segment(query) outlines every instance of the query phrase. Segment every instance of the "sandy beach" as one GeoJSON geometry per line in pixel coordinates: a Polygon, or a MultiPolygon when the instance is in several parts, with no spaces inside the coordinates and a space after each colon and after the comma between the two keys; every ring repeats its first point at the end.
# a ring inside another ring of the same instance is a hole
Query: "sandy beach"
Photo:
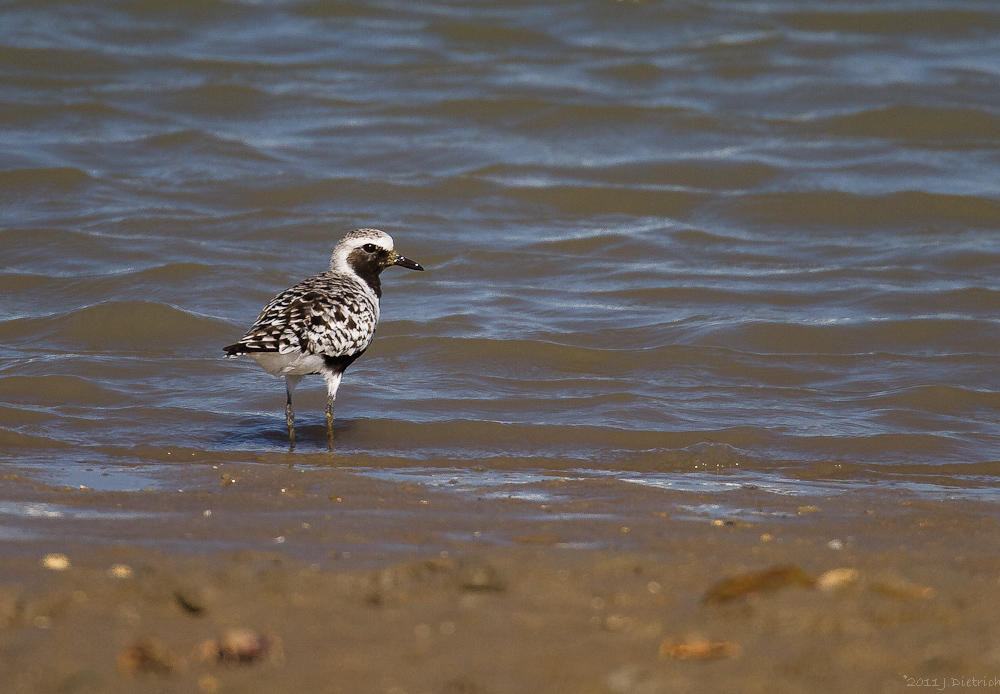
{"type": "Polygon", "coordinates": [[[821,692],[901,692],[918,685],[984,690],[1000,676],[1000,648],[997,644],[1000,573],[996,550],[996,508],[961,499],[921,500],[899,491],[806,499],[743,489],[725,499],[750,514],[732,519],[699,512],[720,498],[624,484],[552,480],[559,494],[547,503],[428,489],[425,485],[379,481],[338,469],[201,465],[192,467],[182,492],[109,492],[51,487],[14,474],[3,479],[5,503],[35,510],[5,528],[8,538],[33,531],[46,534],[29,542],[8,541],[0,579],[0,680],[3,692],[355,692],[418,693],[587,692],[643,694],[668,691],[821,692]]]}

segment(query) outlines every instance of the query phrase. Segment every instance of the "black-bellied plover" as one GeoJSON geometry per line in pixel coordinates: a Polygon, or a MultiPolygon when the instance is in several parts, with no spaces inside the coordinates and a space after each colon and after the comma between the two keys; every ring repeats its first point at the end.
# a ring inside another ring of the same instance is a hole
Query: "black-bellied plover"
{"type": "Polygon", "coordinates": [[[379,229],[363,228],[349,232],[334,248],[329,271],[307,279],[277,295],[263,309],[254,324],[241,340],[224,348],[228,358],[249,355],[269,374],[285,377],[287,398],[285,411],[291,451],[295,446],[292,392],[305,375],[320,374],[326,381],[328,392],[326,417],[329,446],[333,451],[333,410],[336,393],[344,372],[370,345],[379,316],[379,300],[381,296],[380,273],[389,266],[396,265],[415,270],[424,270],[421,265],[395,252],[392,237],[379,229]]]}

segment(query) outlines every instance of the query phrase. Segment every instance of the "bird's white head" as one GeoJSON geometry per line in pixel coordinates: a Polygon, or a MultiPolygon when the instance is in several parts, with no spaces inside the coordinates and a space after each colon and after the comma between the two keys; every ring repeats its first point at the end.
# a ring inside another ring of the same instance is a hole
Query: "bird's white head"
{"type": "Polygon", "coordinates": [[[424,270],[419,264],[395,252],[392,238],[386,233],[380,230],[371,228],[360,228],[347,233],[336,245],[331,258],[331,272],[354,273],[371,286],[380,295],[378,276],[387,266],[396,265],[415,270],[424,270]]]}
{"type": "Polygon", "coordinates": [[[332,254],[330,267],[332,272],[357,272],[360,265],[378,264],[377,260],[379,256],[387,258],[394,254],[394,246],[392,237],[383,231],[372,228],[361,228],[349,232],[337,243],[332,254]]]}

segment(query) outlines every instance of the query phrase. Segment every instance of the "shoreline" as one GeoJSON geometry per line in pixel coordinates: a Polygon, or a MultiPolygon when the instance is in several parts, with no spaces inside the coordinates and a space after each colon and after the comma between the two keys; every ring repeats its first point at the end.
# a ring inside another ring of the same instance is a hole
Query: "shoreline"
{"type": "Polygon", "coordinates": [[[586,480],[586,490],[553,479],[551,502],[479,497],[368,478],[333,468],[296,470],[259,466],[191,467],[182,492],[100,492],[51,487],[14,475],[4,477],[6,503],[36,508],[36,515],[8,523],[0,591],[3,692],[240,691],[537,692],[798,691],[900,691],[919,680],[970,682],[1000,676],[1000,555],[996,548],[997,507],[966,500],[927,501],[896,492],[801,499],[744,490],[726,498],[760,514],[754,522],[676,514],[677,507],[698,508],[719,502],[719,495],[686,493],[597,480],[586,480]],[[33,529],[45,536],[10,540],[33,529]],[[75,508],[76,517],[51,514],[75,508]]]}

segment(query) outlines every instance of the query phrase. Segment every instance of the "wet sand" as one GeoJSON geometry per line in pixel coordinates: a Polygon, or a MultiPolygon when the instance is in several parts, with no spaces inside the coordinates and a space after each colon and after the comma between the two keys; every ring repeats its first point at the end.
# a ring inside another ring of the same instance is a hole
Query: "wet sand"
{"type": "Polygon", "coordinates": [[[729,493],[725,502],[750,514],[728,519],[701,513],[721,497],[597,481],[551,480],[552,499],[539,501],[434,490],[422,485],[374,480],[339,468],[292,468],[278,465],[216,466],[192,465],[180,491],[108,492],[52,487],[12,473],[2,479],[6,508],[0,582],[0,690],[7,692],[439,692],[444,693],[741,691],[896,692],[917,684],[983,689],[1000,676],[1000,568],[996,542],[997,508],[961,499],[929,500],[894,491],[804,499],[745,489],[729,493]]]}

